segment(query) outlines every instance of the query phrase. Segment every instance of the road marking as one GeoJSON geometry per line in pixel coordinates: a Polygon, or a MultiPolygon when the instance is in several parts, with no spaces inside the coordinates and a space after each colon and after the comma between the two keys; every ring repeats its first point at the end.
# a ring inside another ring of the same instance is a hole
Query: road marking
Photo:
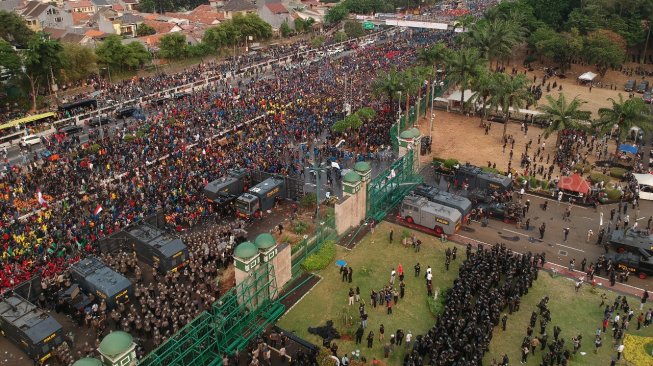
{"type": "Polygon", "coordinates": [[[588,217],[579,216],[579,218],[581,218],[593,221],[595,219],[588,217]]]}
{"type": "Polygon", "coordinates": [[[529,235],[522,233],[518,232],[503,228],[503,230],[508,232],[523,236],[529,237],[529,235]]]}
{"type": "Polygon", "coordinates": [[[575,250],[581,252],[586,252],[583,250],[572,247],[557,243],[555,243],[556,245],[567,248],[573,250],[575,250]]]}
{"type": "Polygon", "coordinates": [[[639,218],[635,221],[639,221],[645,219],[646,219],[646,217],[642,217],[640,218],[639,218]]]}

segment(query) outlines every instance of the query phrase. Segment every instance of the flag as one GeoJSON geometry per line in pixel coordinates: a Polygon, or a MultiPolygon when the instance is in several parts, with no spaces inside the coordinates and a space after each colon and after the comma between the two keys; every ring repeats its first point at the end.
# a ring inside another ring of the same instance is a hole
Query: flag
{"type": "Polygon", "coordinates": [[[45,206],[47,205],[47,201],[43,198],[42,191],[41,193],[40,189],[37,189],[37,198],[40,205],[45,206]]]}
{"type": "Polygon", "coordinates": [[[103,209],[101,205],[99,204],[98,204],[94,212],[95,217],[96,216],[100,214],[103,209]]]}

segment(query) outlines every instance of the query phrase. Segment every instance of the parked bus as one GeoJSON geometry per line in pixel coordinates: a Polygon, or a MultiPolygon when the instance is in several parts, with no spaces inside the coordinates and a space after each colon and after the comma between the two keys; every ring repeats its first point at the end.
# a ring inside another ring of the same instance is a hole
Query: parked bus
{"type": "Polygon", "coordinates": [[[406,222],[416,224],[434,230],[437,235],[447,234],[448,235],[455,234],[461,227],[462,214],[455,208],[449,207],[430,201],[426,198],[410,194],[403,200],[401,208],[401,216],[406,222]]]}
{"type": "Polygon", "coordinates": [[[97,109],[97,99],[84,99],[78,101],[63,104],[63,105],[59,106],[59,110],[63,112],[69,112],[73,111],[77,109],[97,109]]]}
{"type": "Polygon", "coordinates": [[[50,127],[48,124],[54,121],[55,117],[55,113],[49,112],[36,115],[29,116],[14,120],[1,125],[0,126],[0,147],[8,147],[15,143],[24,135],[41,131],[50,127]]]}

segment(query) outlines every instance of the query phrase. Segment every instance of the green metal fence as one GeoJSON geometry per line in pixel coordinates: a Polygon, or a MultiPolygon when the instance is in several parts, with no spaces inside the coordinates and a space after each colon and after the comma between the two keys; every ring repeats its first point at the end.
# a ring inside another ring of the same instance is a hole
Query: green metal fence
{"type": "Polygon", "coordinates": [[[335,227],[335,217],[331,215],[320,221],[315,235],[309,238],[306,238],[294,245],[293,249],[291,265],[292,264],[291,270],[293,277],[301,273],[301,265],[306,258],[321,248],[326,241],[330,240],[337,241],[338,237],[335,227]]]}

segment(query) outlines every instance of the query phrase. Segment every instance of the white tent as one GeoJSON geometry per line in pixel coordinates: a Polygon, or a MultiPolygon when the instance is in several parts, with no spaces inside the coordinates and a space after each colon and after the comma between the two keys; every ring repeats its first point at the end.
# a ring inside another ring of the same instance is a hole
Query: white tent
{"type": "Polygon", "coordinates": [[[653,174],[633,174],[638,183],[639,187],[639,198],[647,200],[653,200],[653,174]]]}
{"type": "Polygon", "coordinates": [[[588,71],[579,76],[578,79],[582,81],[593,81],[597,75],[597,74],[588,71]]]}
{"type": "MultiPolygon", "coordinates": [[[[448,101],[453,102],[460,102],[461,98],[461,94],[462,94],[460,90],[455,90],[449,97],[447,97],[448,101]]],[[[468,102],[474,94],[472,90],[468,89],[464,91],[464,102],[468,102]]]]}

